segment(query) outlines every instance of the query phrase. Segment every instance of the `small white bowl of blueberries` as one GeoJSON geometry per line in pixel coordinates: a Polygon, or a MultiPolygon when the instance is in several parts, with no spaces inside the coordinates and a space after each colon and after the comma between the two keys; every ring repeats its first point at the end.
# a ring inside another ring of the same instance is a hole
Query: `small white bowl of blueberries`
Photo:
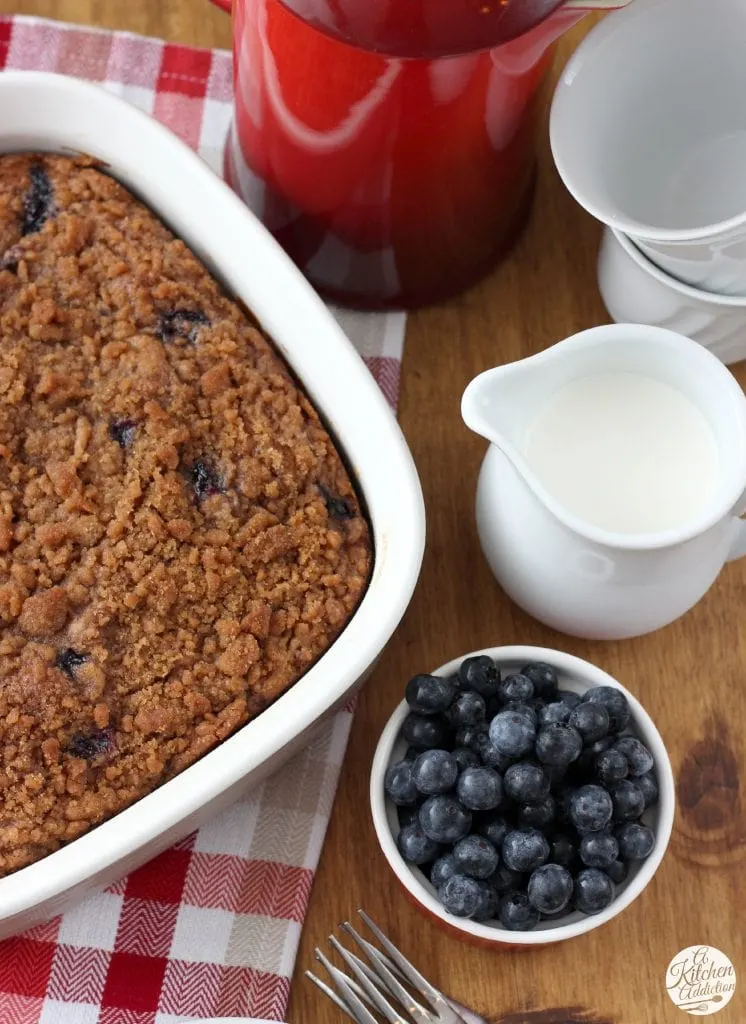
{"type": "Polygon", "coordinates": [[[417,675],[406,686],[405,697],[384,729],[374,757],[371,778],[371,802],[374,825],[385,857],[412,900],[439,924],[480,945],[529,946],[547,944],[579,936],[611,920],[641,894],[662,861],[673,826],[675,790],[671,764],[659,732],[639,702],[612,677],[584,660],[550,649],[516,646],[486,649],[458,658],[432,673],[417,675]]]}

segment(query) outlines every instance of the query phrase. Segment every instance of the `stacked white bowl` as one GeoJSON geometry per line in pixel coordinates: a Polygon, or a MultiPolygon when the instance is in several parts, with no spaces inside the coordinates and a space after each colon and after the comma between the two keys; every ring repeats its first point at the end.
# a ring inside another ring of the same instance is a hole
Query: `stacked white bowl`
{"type": "Polygon", "coordinates": [[[729,363],[746,357],[746,7],[743,0],[636,0],[627,7],[610,15],[590,32],[566,66],[554,97],[550,123],[551,146],[558,171],[575,200],[606,226],[599,259],[599,286],[612,319],[663,326],[694,338],[729,363]]]}

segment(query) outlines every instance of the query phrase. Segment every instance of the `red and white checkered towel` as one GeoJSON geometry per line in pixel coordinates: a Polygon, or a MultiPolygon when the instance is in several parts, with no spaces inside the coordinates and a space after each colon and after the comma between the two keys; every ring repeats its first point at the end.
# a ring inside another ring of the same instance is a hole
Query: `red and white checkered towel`
{"type": "MultiPolygon", "coordinates": [[[[238,804],[171,850],[63,917],[0,944],[0,1024],[171,1024],[222,1016],[283,1019],[300,931],[332,804],[351,722],[350,711],[339,713],[319,740],[255,792],[252,798],[238,804]]],[[[50,70],[95,81],[160,119],[193,147],[218,171],[231,108],[231,58],[228,52],[189,48],[124,33],[114,33],[24,17],[0,17],[0,68],[50,70]]],[[[404,330],[404,314],[375,315],[333,311],[360,350],[392,405],[396,403],[404,330]]]]}

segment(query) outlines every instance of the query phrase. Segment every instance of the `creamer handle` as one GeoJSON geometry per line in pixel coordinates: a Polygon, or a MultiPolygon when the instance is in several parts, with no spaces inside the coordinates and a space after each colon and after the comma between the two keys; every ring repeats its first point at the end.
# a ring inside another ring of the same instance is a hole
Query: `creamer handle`
{"type": "Polygon", "coordinates": [[[731,561],[742,558],[746,554],[746,519],[738,517],[734,517],[733,522],[734,533],[733,538],[727,561],[731,561]]]}
{"type": "Polygon", "coordinates": [[[733,522],[733,537],[727,560],[732,561],[740,558],[746,555],[746,491],[732,512],[733,522]]]}

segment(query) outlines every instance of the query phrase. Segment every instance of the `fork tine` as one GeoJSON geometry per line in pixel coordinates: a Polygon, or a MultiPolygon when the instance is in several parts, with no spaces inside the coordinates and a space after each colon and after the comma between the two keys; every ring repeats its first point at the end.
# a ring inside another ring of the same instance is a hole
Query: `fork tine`
{"type": "Polygon", "coordinates": [[[315,984],[329,999],[333,1001],[338,1008],[356,1024],[360,1024],[360,1020],[355,1016],[345,1002],[334,992],[332,988],[310,971],[306,969],[305,976],[315,984]]]}
{"type": "Polygon", "coordinates": [[[326,958],[317,947],[315,951],[317,958],[325,967],[330,976],[339,983],[339,978],[343,979],[345,989],[349,987],[362,1002],[366,1006],[371,1009],[375,1009],[374,1004],[355,980],[342,972],[326,958]]]}
{"type": "MultiPolygon", "coordinates": [[[[378,960],[383,963],[396,978],[402,981],[408,980],[401,969],[379,949],[355,931],[354,933],[355,941],[363,948],[367,955],[372,955],[378,960]]],[[[349,922],[344,922],[342,926],[345,930],[349,931],[353,928],[349,922]]]]}
{"type": "MultiPolygon", "coordinates": [[[[352,952],[348,950],[348,955],[366,975],[370,981],[380,989],[384,986],[383,979],[367,964],[352,952]]],[[[360,989],[359,995],[366,999],[364,993],[360,989]]],[[[356,986],[355,982],[351,981],[352,986],[356,986]]]]}
{"type": "Polygon", "coordinates": [[[356,977],[360,985],[382,1015],[392,1024],[409,1024],[391,1005],[356,962],[356,957],[345,949],[335,936],[331,935],[328,940],[333,947],[345,961],[356,977]]]}
{"type": "Polygon", "coordinates": [[[399,981],[388,967],[379,951],[364,939],[359,934],[349,922],[344,922],[342,927],[363,949],[372,962],[377,973],[389,991],[402,1005],[418,1024],[432,1024],[432,1014],[427,1011],[399,981]]]}
{"type": "Polygon", "coordinates": [[[380,1024],[364,1004],[352,987],[354,982],[328,960],[318,948],[315,951],[317,958],[324,966],[342,994],[343,999],[348,1002],[348,1007],[345,1012],[352,1016],[360,1024],[380,1024]]]}
{"type": "Polygon", "coordinates": [[[359,914],[408,981],[423,996],[438,1015],[442,1024],[456,1024],[456,1022],[463,1022],[463,1018],[456,1012],[440,991],[430,984],[427,980],[404,956],[362,909],[358,909],[359,914]]]}

